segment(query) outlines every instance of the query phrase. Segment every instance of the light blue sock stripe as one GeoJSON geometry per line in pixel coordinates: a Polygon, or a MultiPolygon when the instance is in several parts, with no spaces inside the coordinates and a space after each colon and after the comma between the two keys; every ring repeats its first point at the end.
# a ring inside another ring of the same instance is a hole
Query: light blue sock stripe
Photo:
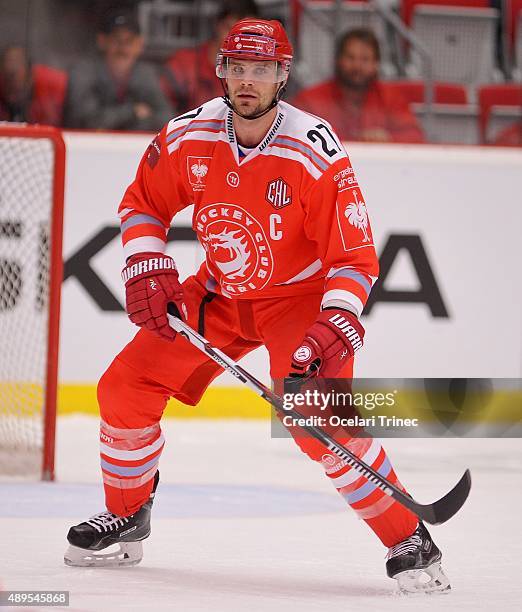
{"type": "Polygon", "coordinates": [[[112,464],[105,460],[101,459],[101,467],[108,472],[122,476],[139,476],[143,474],[153,467],[159,460],[159,456],[154,458],[148,462],[140,466],[132,467],[126,467],[112,464]]]}
{"type": "MultiPolygon", "coordinates": [[[[343,496],[350,505],[361,500],[367,497],[377,488],[374,484],[370,482],[366,482],[363,486],[352,492],[343,496]]],[[[382,477],[387,477],[390,472],[392,468],[391,464],[387,456],[383,463],[377,471],[382,477]]]]}

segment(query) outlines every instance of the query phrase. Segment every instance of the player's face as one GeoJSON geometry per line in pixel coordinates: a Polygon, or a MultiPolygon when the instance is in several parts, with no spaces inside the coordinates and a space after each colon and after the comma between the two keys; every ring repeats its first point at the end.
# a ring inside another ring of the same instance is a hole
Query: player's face
{"type": "Polygon", "coordinates": [[[374,49],[370,45],[365,42],[355,39],[347,42],[344,47],[337,61],[336,69],[337,77],[343,85],[354,89],[365,90],[378,75],[379,63],[375,55],[374,49]]]}
{"type": "Polygon", "coordinates": [[[274,71],[274,78],[278,67],[274,61],[251,61],[230,59],[226,79],[230,101],[240,114],[245,116],[256,115],[264,111],[271,103],[280,84],[267,80],[270,72],[274,71]]]}

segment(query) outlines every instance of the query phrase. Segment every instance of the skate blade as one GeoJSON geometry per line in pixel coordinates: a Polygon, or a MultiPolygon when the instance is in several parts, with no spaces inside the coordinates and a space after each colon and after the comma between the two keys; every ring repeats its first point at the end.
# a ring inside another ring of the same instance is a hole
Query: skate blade
{"type": "Polygon", "coordinates": [[[142,560],[143,554],[142,541],[136,542],[123,542],[116,544],[117,548],[111,552],[99,552],[81,548],[70,545],[64,555],[64,564],[77,567],[107,567],[130,566],[136,565],[142,560]]]}
{"type": "Polygon", "coordinates": [[[443,593],[451,590],[451,586],[449,580],[442,569],[440,561],[438,561],[428,567],[423,569],[409,570],[396,574],[395,579],[397,580],[400,594],[410,595],[414,594],[443,593]]]}

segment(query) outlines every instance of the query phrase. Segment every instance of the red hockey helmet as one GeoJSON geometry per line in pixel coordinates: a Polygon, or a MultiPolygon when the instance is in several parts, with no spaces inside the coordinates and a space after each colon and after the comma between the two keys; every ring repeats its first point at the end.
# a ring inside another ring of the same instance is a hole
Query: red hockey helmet
{"type": "Polygon", "coordinates": [[[270,73],[258,73],[255,78],[262,80],[269,80],[273,82],[279,82],[287,80],[293,55],[293,48],[281,23],[275,20],[270,21],[254,18],[246,18],[236,22],[223,42],[216,61],[216,75],[222,79],[228,76],[234,76],[229,69],[228,58],[268,61],[273,60],[277,69],[270,73]]]}

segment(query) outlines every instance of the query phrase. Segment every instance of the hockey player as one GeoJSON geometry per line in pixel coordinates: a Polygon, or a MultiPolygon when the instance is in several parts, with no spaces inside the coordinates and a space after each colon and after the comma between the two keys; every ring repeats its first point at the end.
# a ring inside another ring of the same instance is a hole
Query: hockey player
{"type": "MultiPolygon", "coordinates": [[[[107,510],[70,529],[65,562],[71,565],[122,565],[138,563],[142,557],[141,541],[149,535],[151,505],[158,481],[158,463],[164,442],[159,424],[168,396],[195,406],[210,383],[220,372],[220,367],[168,327],[167,304],[174,303],[180,316],[235,360],[263,344],[269,352],[272,379],[284,379],[288,374],[351,379],[354,352],[363,345],[364,330],[359,318],[379,269],[366,206],[346,152],[328,124],[281,101],[292,60],[292,48],[280,22],[245,18],[233,26],[217,58],[216,74],[222,81],[225,95],[170,121],[150,144],[119,207],[126,265],[123,271],[128,317],[142,329],[115,359],[99,382],[101,463],[107,510]],[[195,275],[180,283],[174,261],[165,254],[166,235],[174,214],[194,203],[193,225],[207,258],[195,275]],[[100,552],[117,542],[117,552],[100,552]]],[[[388,548],[387,574],[398,580],[403,589],[443,590],[450,587],[440,568],[441,554],[422,523],[411,513],[310,437],[295,437],[302,451],[320,464],[338,491],[388,548]]],[[[336,438],[394,484],[401,486],[386,454],[378,440],[338,434],[336,438]]]]}

